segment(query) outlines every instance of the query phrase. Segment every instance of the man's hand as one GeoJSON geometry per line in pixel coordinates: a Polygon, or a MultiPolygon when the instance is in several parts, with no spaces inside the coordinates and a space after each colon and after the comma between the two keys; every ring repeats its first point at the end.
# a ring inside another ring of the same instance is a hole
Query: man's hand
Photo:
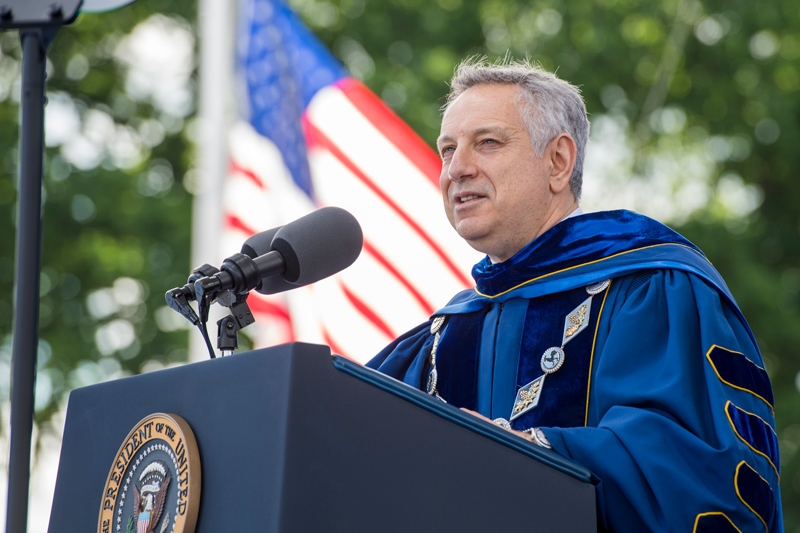
{"type": "MultiPolygon", "coordinates": [[[[537,444],[530,433],[516,430],[510,428],[506,428],[498,424],[495,424],[520,437],[530,442],[537,444]]],[[[461,410],[477,417],[481,419],[494,424],[494,422],[490,419],[474,411],[465,408],[461,408],[461,410]]]]}

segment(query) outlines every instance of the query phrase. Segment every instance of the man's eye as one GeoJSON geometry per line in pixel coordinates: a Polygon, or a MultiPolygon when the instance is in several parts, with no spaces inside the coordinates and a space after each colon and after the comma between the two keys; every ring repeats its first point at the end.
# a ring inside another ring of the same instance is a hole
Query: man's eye
{"type": "Polygon", "coordinates": [[[443,157],[448,154],[452,152],[454,149],[454,147],[450,146],[446,146],[441,149],[440,154],[443,157]]]}

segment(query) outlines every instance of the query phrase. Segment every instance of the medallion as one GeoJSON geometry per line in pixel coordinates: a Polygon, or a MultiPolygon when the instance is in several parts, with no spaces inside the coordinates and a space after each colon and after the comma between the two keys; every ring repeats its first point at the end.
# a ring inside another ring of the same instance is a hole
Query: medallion
{"type": "Polygon", "coordinates": [[[430,332],[431,330],[431,334],[435,334],[439,331],[445,320],[446,316],[447,315],[441,315],[436,317],[435,317],[432,322],[430,332]]]}
{"type": "Polygon", "coordinates": [[[540,398],[543,385],[546,374],[545,374],[519,389],[514,404],[510,421],[524,414],[535,407],[538,403],[540,398]]]}
{"type": "Polygon", "coordinates": [[[565,358],[565,353],[563,349],[559,347],[551,347],[544,352],[541,359],[541,365],[542,371],[546,374],[550,374],[559,370],[563,365],[565,358]]]}
{"type": "Polygon", "coordinates": [[[575,336],[584,330],[588,326],[591,307],[592,298],[591,296],[582,303],[570,313],[569,313],[565,319],[564,331],[562,341],[562,347],[575,336]]]}
{"type": "Polygon", "coordinates": [[[587,293],[592,296],[596,295],[603,291],[610,285],[611,281],[610,279],[592,284],[586,287],[587,293]]]}
{"type": "Polygon", "coordinates": [[[432,322],[430,331],[434,338],[429,358],[430,367],[426,387],[426,393],[443,401],[444,401],[438,393],[437,387],[438,383],[438,372],[436,366],[436,353],[440,338],[440,330],[446,320],[447,315],[442,315],[434,318],[432,322]]]}
{"type": "Polygon", "coordinates": [[[435,367],[432,367],[428,375],[427,383],[426,387],[426,391],[429,395],[433,395],[437,394],[438,373],[435,367]]]}

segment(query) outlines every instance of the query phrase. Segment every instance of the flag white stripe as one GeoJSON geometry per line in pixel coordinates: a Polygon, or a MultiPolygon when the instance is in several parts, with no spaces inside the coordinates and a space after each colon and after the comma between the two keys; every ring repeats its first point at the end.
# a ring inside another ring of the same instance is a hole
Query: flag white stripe
{"type": "Polygon", "coordinates": [[[429,302],[436,308],[445,304],[454,293],[465,288],[435,253],[428,247],[419,245],[419,238],[402,218],[386,207],[382,200],[359,180],[333,156],[322,150],[315,150],[309,155],[314,173],[325,172],[326,179],[318,181],[317,188],[318,194],[325,204],[339,206],[354,213],[361,225],[366,238],[408,279],[415,283],[422,283],[428,286],[424,292],[429,302]]]}
{"type": "Polygon", "coordinates": [[[453,237],[453,230],[444,216],[440,193],[437,187],[393,144],[351,103],[338,87],[332,86],[321,90],[312,100],[307,111],[307,118],[321,131],[362,171],[380,186],[383,191],[413,219],[456,264],[465,265],[465,272],[469,274],[469,268],[475,261],[475,252],[453,237]]]}

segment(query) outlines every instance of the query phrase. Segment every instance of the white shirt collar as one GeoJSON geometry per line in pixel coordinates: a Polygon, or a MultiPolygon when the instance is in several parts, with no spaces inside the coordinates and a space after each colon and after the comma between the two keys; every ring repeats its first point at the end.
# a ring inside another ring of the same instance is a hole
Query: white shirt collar
{"type": "Polygon", "coordinates": [[[582,215],[584,213],[581,207],[579,206],[572,212],[563,219],[561,221],[566,220],[573,217],[582,215]]]}

